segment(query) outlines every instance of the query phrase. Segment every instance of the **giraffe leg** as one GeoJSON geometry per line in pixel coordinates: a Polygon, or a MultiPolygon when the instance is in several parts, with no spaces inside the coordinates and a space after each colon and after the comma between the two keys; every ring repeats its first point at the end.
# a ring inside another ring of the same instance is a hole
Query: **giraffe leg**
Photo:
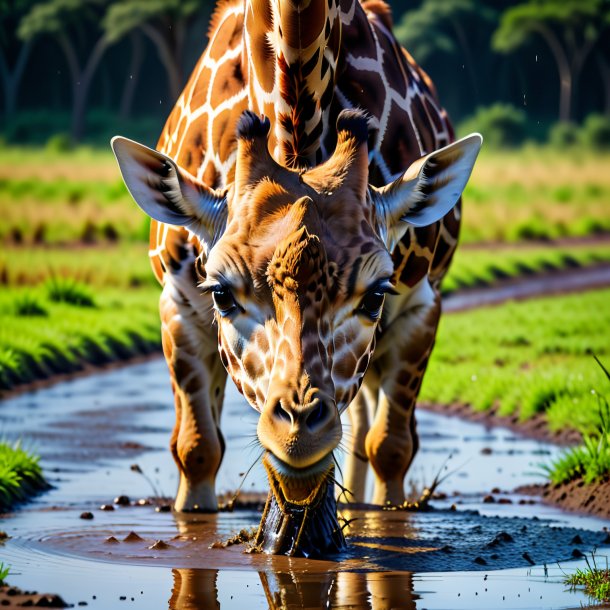
{"type": "Polygon", "coordinates": [[[383,352],[375,368],[382,372],[380,397],[373,423],[365,441],[366,451],[375,474],[375,487],[373,500],[374,504],[399,504],[405,501],[404,478],[418,448],[418,441],[414,411],[416,400],[434,341],[440,313],[440,296],[427,283],[415,292],[404,313],[394,322],[386,334],[392,341],[382,347],[383,352]]]}
{"type": "Polygon", "coordinates": [[[343,485],[347,491],[339,493],[338,501],[361,503],[365,501],[366,479],[369,462],[365,447],[365,439],[370,426],[369,421],[369,409],[376,404],[376,398],[378,391],[377,379],[372,379],[372,375],[367,373],[363,385],[353,401],[347,409],[350,421],[350,437],[346,440],[348,447],[344,468],[343,485]]]}
{"type": "Polygon", "coordinates": [[[178,511],[217,511],[215,479],[224,451],[224,442],[219,427],[219,422],[226,378],[226,373],[218,355],[215,336],[203,336],[200,327],[195,323],[194,314],[185,304],[177,305],[165,290],[161,300],[162,336],[164,353],[169,367],[175,400],[176,418],[170,444],[171,451],[179,470],[180,479],[174,507],[178,511]]]}

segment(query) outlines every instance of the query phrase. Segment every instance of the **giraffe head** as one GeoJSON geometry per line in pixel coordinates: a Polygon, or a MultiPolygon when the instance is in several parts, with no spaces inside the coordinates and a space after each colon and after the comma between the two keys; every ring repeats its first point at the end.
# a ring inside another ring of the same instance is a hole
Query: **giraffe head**
{"type": "Polygon", "coordinates": [[[375,347],[375,335],[387,293],[393,293],[391,251],[410,223],[420,227],[438,221],[456,204],[468,179],[482,141],[476,134],[419,159],[396,181],[380,189],[368,184],[367,118],[358,111],[342,111],[337,122],[337,146],[332,156],[320,165],[303,171],[287,169],[275,162],[268,150],[269,121],[246,111],[238,124],[235,178],[225,191],[212,191],[164,155],[123,138],[114,138],[113,146],[127,186],[142,209],[158,221],[185,226],[199,237],[204,247],[197,265],[202,293],[212,296],[217,326],[220,358],[240,391],[260,414],[257,431],[272,486],[287,502],[313,503],[332,468],[332,453],[342,437],[340,415],[357,393],[375,347]]]}

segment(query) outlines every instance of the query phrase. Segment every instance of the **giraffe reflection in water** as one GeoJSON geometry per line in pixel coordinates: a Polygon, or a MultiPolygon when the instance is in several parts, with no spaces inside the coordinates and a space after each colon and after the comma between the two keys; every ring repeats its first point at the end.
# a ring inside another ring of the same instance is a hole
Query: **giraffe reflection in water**
{"type": "MultiPolygon", "coordinates": [[[[294,570],[282,572],[259,572],[262,591],[258,599],[263,602],[263,596],[270,610],[331,608],[338,609],[346,608],[368,610],[381,610],[394,609],[415,610],[417,597],[413,592],[413,581],[411,572],[316,572],[294,570]]],[[[218,584],[219,570],[173,569],[173,589],[169,605],[170,610],[221,609],[223,600],[240,591],[220,590],[218,584]]]]}

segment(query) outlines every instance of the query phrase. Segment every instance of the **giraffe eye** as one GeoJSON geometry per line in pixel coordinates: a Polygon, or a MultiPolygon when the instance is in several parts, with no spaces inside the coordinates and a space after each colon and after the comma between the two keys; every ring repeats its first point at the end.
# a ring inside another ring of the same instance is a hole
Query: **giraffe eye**
{"type": "Polygon", "coordinates": [[[224,287],[219,286],[212,291],[212,295],[215,307],[221,316],[225,317],[234,312],[238,307],[238,306],[230,290],[224,287]]]}
{"type": "Polygon", "coordinates": [[[361,303],[358,311],[373,320],[377,320],[380,316],[382,307],[384,302],[385,293],[378,290],[372,290],[365,295],[361,303]]]}

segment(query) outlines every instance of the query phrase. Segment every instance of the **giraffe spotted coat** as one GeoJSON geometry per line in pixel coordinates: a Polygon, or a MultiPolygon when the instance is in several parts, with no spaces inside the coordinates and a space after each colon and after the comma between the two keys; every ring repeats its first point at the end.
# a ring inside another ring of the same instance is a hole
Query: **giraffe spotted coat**
{"type": "Polygon", "coordinates": [[[155,152],[118,137],[113,145],[127,184],[139,205],[151,215],[150,260],[163,289],[160,306],[163,342],[175,396],[176,422],[170,445],[181,475],[176,501],[177,510],[215,509],[214,479],[224,451],[220,420],[227,372],[260,416],[257,431],[261,445],[273,459],[279,477],[298,495],[307,495],[307,481],[326,469],[342,434],[339,414],[349,406],[350,423],[344,485],[353,494],[343,500],[362,500],[369,462],[375,477],[374,503],[404,501],[403,480],[418,446],[413,409],[434,340],[440,313],[439,284],[455,251],[460,219],[460,196],[481,143],[476,136],[452,145],[452,129],[428,77],[393,37],[389,8],[379,0],[224,0],[220,2],[210,25],[209,42],[164,127],[155,152]]]}

